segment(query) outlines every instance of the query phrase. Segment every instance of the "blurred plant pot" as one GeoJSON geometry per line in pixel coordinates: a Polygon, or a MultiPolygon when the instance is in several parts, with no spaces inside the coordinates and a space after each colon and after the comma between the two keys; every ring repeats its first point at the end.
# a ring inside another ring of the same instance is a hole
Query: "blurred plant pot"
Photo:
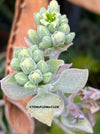
{"type": "MultiPolygon", "coordinates": [[[[22,46],[22,45],[27,47],[27,46],[24,41],[24,37],[27,36],[27,30],[31,28],[36,29],[36,26],[34,22],[33,21],[33,14],[34,12],[38,12],[42,6],[47,7],[49,0],[16,0],[15,11],[15,15],[13,23],[9,40],[8,45],[7,51],[6,64],[6,75],[7,75],[14,72],[11,68],[10,65],[11,60],[13,56],[13,50],[17,45],[17,47],[22,46]]],[[[25,107],[27,103],[31,98],[32,97],[18,101],[16,101],[12,100],[5,95],[4,94],[5,106],[5,112],[9,123],[14,130],[19,134],[33,134],[34,132],[34,121],[27,112],[25,107]]]]}
{"type": "Polygon", "coordinates": [[[85,0],[68,0],[68,1],[80,6],[87,9],[87,10],[91,10],[90,11],[95,13],[99,15],[100,15],[100,0],[87,0],[89,1],[85,0]]]}

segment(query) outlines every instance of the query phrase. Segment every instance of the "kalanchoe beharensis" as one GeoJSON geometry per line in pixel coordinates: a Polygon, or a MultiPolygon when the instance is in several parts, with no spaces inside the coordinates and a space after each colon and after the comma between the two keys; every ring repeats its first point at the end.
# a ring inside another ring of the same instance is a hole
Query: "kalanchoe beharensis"
{"type": "MultiPolygon", "coordinates": [[[[61,15],[60,13],[60,9],[58,4],[56,0],[52,0],[49,5],[47,11],[43,6],[40,10],[40,12],[35,13],[34,16],[34,20],[37,25],[37,31],[30,29],[28,31],[28,35],[29,39],[33,44],[36,43],[39,47],[39,48],[43,50],[45,55],[48,55],[51,59],[51,54],[53,49],[53,52],[55,52],[54,50],[61,52],[66,50],[68,46],[68,44],[71,44],[75,36],[75,34],[74,32],[70,32],[70,27],[68,23],[68,19],[67,19],[66,15],[61,15]]],[[[53,58],[55,58],[54,56],[53,58]]]]}

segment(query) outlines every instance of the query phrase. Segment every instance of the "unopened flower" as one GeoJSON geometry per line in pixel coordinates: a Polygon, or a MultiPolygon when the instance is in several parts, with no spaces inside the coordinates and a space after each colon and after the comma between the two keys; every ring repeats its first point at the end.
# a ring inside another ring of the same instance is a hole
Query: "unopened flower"
{"type": "Polygon", "coordinates": [[[57,47],[58,46],[63,45],[65,41],[65,34],[62,32],[57,31],[51,36],[53,44],[53,45],[57,47]]]}
{"type": "Polygon", "coordinates": [[[14,76],[16,81],[18,84],[23,86],[28,80],[27,74],[26,76],[23,72],[20,72],[18,73],[14,76]]]}
{"type": "Polygon", "coordinates": [[[35,43],[39,43],[40,42],[40,38],[36,31],[32,29],[29,29],[28,32],[28,36],[31,41],[31,42],[35,43]]]}
{"type": "Polygon", "coordinates": [[[48,72],[48,67],[47,63],[43,60],[40,60],[37,65],[38,69],[44,74],[44,73],[48,72]]]}
{"type": "Polygon", "coordinates": [[[23,86],[27,89],[32,89],[36,90],[37,86],[36,87],[35,83],[33,83],[30,81],[29,81],[23,86]]]}
{"type": "Polygon", "coordinates": [[[44,36],[41,43],[39,45],[40,50],[41,49],[45,49],[51,47],[52,43],[51,37],[49,36],[44,36]]]}
{"type": "Polygon", "coordinates": [[[28,77],[31,82],[36,84],[40,83],[43,79],[41,71],[38,69],[36,70],[31,72],[28,77]]]}
{"type": "Polygon", "coordinates": [[[41,60],[45,59],[44,58],[43,52],[39,50],[35,50],[33,54],[33,59],[34,59],[36,63],[40,61],[41,60]]]}
{"type": "Polygon", "coordinates": [[[49,83],[52,77],[52,73],[50,72],[46,73],[43,75],[43,83],[49,83]]]}
{"type": "Polygon", "coordinates": [[[66,44],[70,44],[73,40],[75,36],[75,33],[73,32],[71,33],[69,33],[69,34],[65,36],[65,42],[66,44]]]}
{"type": "Polygon", "coordinates": [[[20,62],[17,58],[13,58],[11,62],[11,65],[12,69],[17,70],[15,71],[20,71],[21,70],[20,66],[20,62]]]}
{"type": "Polygon", "coordinates": [[[31,71],[35,70],[37,66],[33,59],[32,58],[28,58],[24,60],[20,63],[20,66],[22,70],[25,74],[29,74],[31,71]]]}

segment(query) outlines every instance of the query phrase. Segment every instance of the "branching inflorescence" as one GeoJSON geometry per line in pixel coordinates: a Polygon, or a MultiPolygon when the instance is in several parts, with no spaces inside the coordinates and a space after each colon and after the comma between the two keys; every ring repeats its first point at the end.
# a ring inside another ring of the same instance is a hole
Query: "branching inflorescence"
{"type": "Polygon", "coordinates": [[[85,87],[88,77],[88,69],[80,69],[70,68],[72,64],[65,64],[63,60],[59,60],[57,59],[60,53],[65,50],[72,45],[72,42],[75,36],[75,32],[70,32],[70,27],[68,24],[68,20],[66,15],[60,15],[60,8],[56,0],[52,0],[49,5],[47,10],[43,7],[39,10],[41,11],[34,14],[34,20],[37,25],[37,30],[29,29],[28,34],[29,39],[25,38],[25,42],[28,44],[28,48],[22,46],[22,47],[15,48],[12,61],[11,62],[11,67],[17,72],[7,76],[1,80],[1,86],[4,93],[10,98],[15,100],[19,100],[24,99],[30,96],[34,95],[34,97],[28,102],[26,107],[31,116],[48,125],[48,126],[52,126],[51,125],[53,118],[56,123],[60,122],[60,126],[64,126],[62,128],[69,133],[73,133],[68,128],[79,131],[83,131],[93,133],[92,127],[94,124],[94,113],[99,110],[99,106],[97,105],[96,100],[100,98],[100,91],[96,89],[89,87],[85,87]],[[58,120],[54,119],[60,116],[60,121],[56,121],[58,120]],[[78,98],[76,104],[74,101],[75,98],[78,98]]]}

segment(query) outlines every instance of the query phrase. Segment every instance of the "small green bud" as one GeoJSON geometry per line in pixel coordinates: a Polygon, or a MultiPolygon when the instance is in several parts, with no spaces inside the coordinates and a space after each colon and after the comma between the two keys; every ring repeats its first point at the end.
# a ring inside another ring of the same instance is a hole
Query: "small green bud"
{"type": "Polygon", "coordinates": [[[15,76],[14,76],[17,83],[22,86],[28,81],[28,79],[27,75],[26,75],[22,72],[17,73],[15,76]]]}
{"type": "Polygon", "coordinates": [[[48,28],[51,33],[55,33],[53,32],[57,31],[57,26],[54,25],[54,23],[52,23],[48,25],[48,28]]]}
{"type": "Polygon", "coordinates": [[[52,77],[52,73],[50,72],[46,73],[43,75],[43,83],[49,83],[52,77]]]}
{"type": "Polygon", "coordinates": [[[36,63],[40,61],[41,60],[45,59],[44,58],[43,52],[39,50],[35,50],[33,54],[33,57],[36,63]]]}
{"type": "Polygon", "coordinates": [[[66,15],[63,15],[60,17],[59,24],[65,23],[68,23],[68,19],[67,19],[66,15]]]}
{"type": "Polygon", "coordinates": [[[58,31],[65,32],[63,33],[68,34],[70,32],[70,28],[68,24],[63,23],[59,26],[58,31]]]}
{"type": "Polygon", "coordinates": [[[76,33],[73,32],[69,33],[69,34],[65,36],[65,42],[66,44],[70,44],[73,40],[75,36],[75,34],[76,33]]]}
{"type": "Polygon", "coordinates": [[[49,5],[48,8],[48,9],[51,13],[55,11],[56,12],[60,12],[60,8],[56,0],[52,0],[49,5]]]}
{"type": "Polygon", "coordinates": [[[29,49],[31,52],[32,53],[36,50],[38,50],[38,46],[36,45],[34,45],[29,48],[29,49]]]}
{"type": "Polygon", "coordinates": [[[55,45],[56,47],[64,44],[65,42],[65,34],[64,33],[59,31],[55,31],[53,35],[51,36],[54,47],[55,45]]]}
{"type": "Polygon", "coordinates": [[[27,89],[32,89],[36,90],[37,86],[29,81],[23,86],[27,89]]]}
{"type": "Polygon", "coordinates": [[[30,81],[34,84],[35,83],[36,84],[40,83],[43,79],[41,71],[37,69],[37,70],[31,72],[28,77],[30,81]]]}
{"type": "Polygon", "coordinates": [[[42,19],[42,17],[41,13],[37,12],[38,13],[34,13],[34,20],[37,25],[41,24],[40,23],[40,19],[42,19]]]}
{"type": "Polygon", "coordinates": [[[43,6],[40,10],[41,15],[42,14],[46,12],[46,10],[43,6]]]}
{"type": "Polygon", "coordinates": [[[20,65],[20,60],[19,62],[18,58],[13,58],[11,61],[11,68],[17,71],[20,71],[21,70],[20,65]]]}
{"type": "Polygon", "coordinates": [[[52,44],[52,42],[50,36],[44,36],[42,41],[39,45],[39,48],[44,49],[49,48],[52,44]]]}
{"type": "Polygon", "coordinates": [[[37,65],[38,69],[43,73],[49,72],[48,71],[48,67],[47,63],[43,60],[40,60],[37,65]]]}
{"type": "Polygon", "coordinates": [[[45,26],[39,25],[37,27],[37,32],[41,39],[42,38],[45,36],[49,36],[50,35],[49,31],[45,26]]]}
{"type": "Polygon", "coordinates": [[[13,56],[14,58],[18,58],[18,55],[21,49],[20,47],[15,47],[14,50],[13,56]]]}
{"type": "Polygon", "coordinates": [[[30,47],[31,46],[33,46],[33,43],[29,40],[31,39],[27,39],[25,36],[24,39],[24,40],[26,44],[30,47]]]}
{"type": "Polygon", "coordinates": [[[31,29],[29,29],[28,32],[28,36],[30,40],[34,43],[38,44],[40,42],[40,38],[35,30],[31,29]]]}
{"type": "Polygon", "coordinates": [[[35,70],[37,66],[33,59],[31,58],[26,58],[28,59],[23,60],[20,65],[21,68],[25,74],[29,74],[31,71],[35,70]]]}
{"type": "Polygon", "coordinates": [[[27,48],[23,48],[19,53],[18,56],[19,60],[23,60],[23,59],[32,57],[31,53],[30,52],[27,48]]]}

